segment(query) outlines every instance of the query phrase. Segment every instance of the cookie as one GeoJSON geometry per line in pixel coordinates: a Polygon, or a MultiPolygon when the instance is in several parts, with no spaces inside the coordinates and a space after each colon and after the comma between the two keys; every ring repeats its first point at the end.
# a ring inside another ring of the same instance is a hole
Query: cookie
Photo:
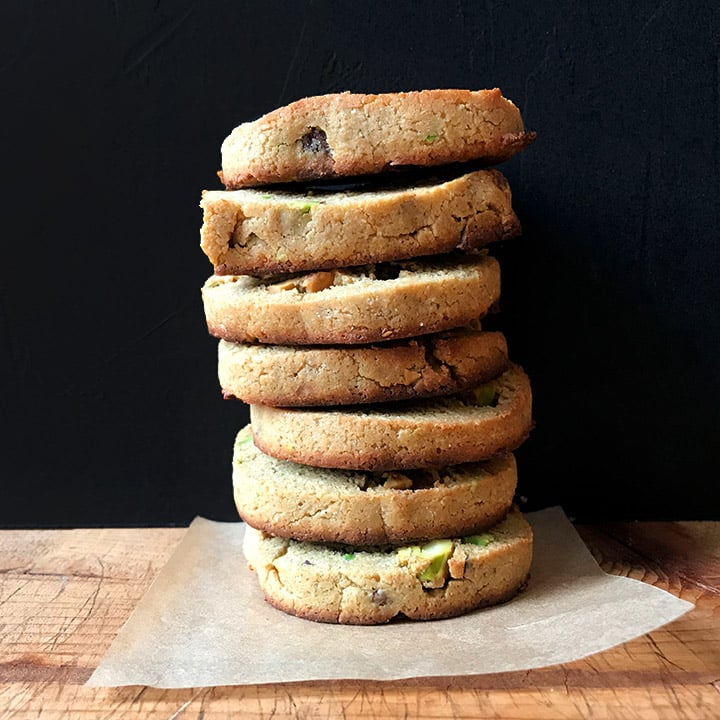
{"type": "Polygon", "coordinates": [[[201,290],[209,333],[217,337],[238,342],[256,342],[277,344],[363,344],[434,333],[468,324],[487,313],[500,297],[500,269],[496,260],[486,255],[474,257],[447,255],[423,261],[409,261],[267,279],[233,275],[211,276],[201,290]]]}
{"type": "Polygon", "coordinates": [[[483,331],[467,327],[412,339],[372,345],[340,346],[298,346],[236,343],[220,340],[218,350],[218,376],[224,397],[239,399],[247,403],[280,406],[311,406],[360,404],[450,394],[489,380],[502,373],[508,364],[507,345],[503,333],[483,331]]]}
{"type": "Polygon", "coordinates": [[[529,379],[519,366],[512,365],[501,376],[472,390],[447,397],[365,406],[322,408],[279,408],[257,405],[249,406],[255,444],[264,452],[276,458],[319,467],[372,470],[387,470],[446,466],[487,459],[496,454],[513,450],[525,440],[532,427],[532,400],[529,379]]]}
{"type": "Polygon", "coordinates": [[[392,168],[441,165],[478,160],[488,166],[504,161],[533,141],[536,134],[525,132],[519,109],[497,89],[476,91],[447,89],[371,95],[344,93],[305,98],[275,110],[252,122],[245,123],[235,128],[222,144],[222,183],[229,189],[266,184],[381,173],[392,168]]]}
{"type": "Polygon", "coordinates": [[[305,541],[334,542],[356,545],[403,544],[435,538],[470,534],[484,530],[503,519],[511,507],[517,481],[516,463],[509,453],[483,463],[474,463],[433,470],[375,473],[316,468],[275,459],[259,451],[253,443],[250,426],[240,431],[235,442],[233,461],[234,498],[240,516],[248,524],[269,534],[305,541]]]}
{"type": "Polygon", "coordinates": [[[514,596],[526,581],[530,570],[533,540],[531,527],[517,510],[486,533],[466,538],[436,540],[424,545],[369,549],[302,542],[270,536],[246,526],[243,550],[249,565],[256,573],[267,602],[287,613],[320,622],[351,624],[381,624],[401,616],[416,620],[438,619],[460,615],[481,607],[501,602],[514,596]]]}
{"type": "Polygon", "coordinates": [[[204,212],[200,244],[218,274],[266,275],[270,273],[293,272],[345,267],[445,253],[455,249],[473,250],[495,241],[512,238],[521,232],[519,222],[511,207],[511,191],[504,177],[495,170],[480,170],[444,181],[402,188],[336,192],[266,189],[204,192],[201,204],[204,212]]]}

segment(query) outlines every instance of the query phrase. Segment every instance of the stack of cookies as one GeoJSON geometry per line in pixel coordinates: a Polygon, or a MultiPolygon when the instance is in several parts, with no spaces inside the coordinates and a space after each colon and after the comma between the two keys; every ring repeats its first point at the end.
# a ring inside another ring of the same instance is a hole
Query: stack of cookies
{"type": "Polygon", "coordinates": [[[532,530],[513,504],[517,473],[512,451],[524,441],[532,426],[530,384],[522,368],[510,362],[504,335],[481,328],[481,319],[496,307],[500,296],[500,268],[485,247],[520,233],[506,179],[493,166],[531,143],[535,134],[525,132],[518,109],[498,91],[437,90],[379,95],[339,94],[303,99],[235,129],[223,144],[221,178],[227,190],[204,192],[201,245],[216,270],[202,290],[209,333],[219,338],[219,378],[224,395],[250,403],[251,425],[239,431],[234,449],[233,476],[236,505],[247,526],[244,549],[267,600],[283,611],[318,621],[361,624],[383,623],[397,616],[418,619],[449,617],[512,597],[526,581],[532,553],[532,530]]]}

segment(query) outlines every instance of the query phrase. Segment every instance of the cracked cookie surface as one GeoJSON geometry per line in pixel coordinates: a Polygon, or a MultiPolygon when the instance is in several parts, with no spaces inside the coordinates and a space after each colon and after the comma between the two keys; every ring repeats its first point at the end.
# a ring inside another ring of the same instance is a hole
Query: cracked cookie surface
{"type": "Polygon", "coordinates": [[[322,408],[278,408],[251,404],[250,413],[255,443],[262,451],[277,458],[320,467],[351,469],[384,470],[445,466],[487,459],[498,453],[514,450],[526,439],[532,427],[532,399],[529,378],[519,366],[511,365],[501,376],[471,390],[451,396],[366,406],[322,408]]]}
{"type": "Polygon", "coordinates": [[[486,314],[500,297],[500,269],[496,260],[486,255],[472,257],[450,254],[419,261],[387,263],[287,277],[262,279],[244,275],[213,275],[204,284],[202,294],[208,330],[214,336],[236,342],[257,342],[273,344],[363,344],[430,334],[469,324],[486,314]]]}
{"type": "Polygon", "coordinates": [[[379,173],[397,167],[435,166],[468,161],[481,161],[488,166],[504,161],[533,141],[535,134],[525,132],[519,109],[498,90],[471,90],[439,89],[374,95],[343,93],[305,98],[273,111],[254,121],[236,127],[223,143],[221,180],[228,189],[275,183],[379,173]]]}
{"type": "Polygon", "coordinates": [[[275,190],[204,191],[201,204],[204,212],[201,233],[201,247],[219,274],[261,275],[343,267],[445,253],[455,249],[474,250],[492,242],[512,238],[521,232],[519,222],[511,206],[511,191],[505,178],[496,170],[479,170],[442,182],[426,183],[411,187],[338,192],[275,190]]]}
{"type": "Polygon", "coordinates": [[[268,535],[246,526],[243,550],[249,565],[256,572],[267,601],[285,612],[316,621],[349,624],[381,624],[400,616],[418,620],[437,619],[459,615],[477,608],[509,599],[521,588],[529,573],[533,540],[531,527],[518,511],[514,510],[502,521],[488,530],[486,544],[477,545],[462,538],[448,541],[447,560],[438,570],[430,588],[425,579],[429,561],[412,548],[361,548],[294,541],[268,535]]]}
{"type": "Polygon", "coordinates": [[[507,344],[502,333],[462,328],[442,333],[404,340],[372,345],[340,346],[297,346],[248,344],[220,341],[218,349],[218,377],[225,398],[237,398],[247,403],[280,406],[347,405],[379,402],[447,394],[490,380],[503,372],[508,363],[507,344]]]}
{"type": "Polygon", "coordinates": [[[421,541],[433,538],[470,534],[484,530],[500,521],[510,509],[517,481],[516,465],[512,455],[506,454],[483,463],[473,463],[435,470],[396,472],[363,472],[322,469],[279,460],[263,454],[253,443],[250,426],[239,432],[234,445],[233,466],[234,499],[241,518],[250,525],[269,534],[306,541],[334,542],[357,545],[395,544],[421,541]]]}

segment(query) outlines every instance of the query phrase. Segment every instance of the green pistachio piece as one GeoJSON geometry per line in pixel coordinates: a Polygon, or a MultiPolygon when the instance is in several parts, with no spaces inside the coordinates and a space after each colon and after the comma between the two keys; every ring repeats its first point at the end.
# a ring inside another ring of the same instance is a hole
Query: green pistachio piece
{"type": "Polygon", "coordinates": [[[433,559],[443,555],[448,555],[452,550],[453,545],[452,540],[446,539],[435,539],[420,547],[420,553],[421,557],[433,559]]]}
{"type": "Polygon", "coordinates": [[[431,561],[428,565],[418,576],[422,583],[433,582],[444,575],[448,560],[453,550],[453,543],[451,540],[439,539],[430,542],[420,548],[420,556],[431,561]]]}
{"type": "Polygon", "coordinates": [[[307,201],[297,204],[293,204],[292,207],[297,210],[302,214],[306,214],[310,212],[313,206],[320,205],[319,201],[307,201]]]}
{"type": "Polygon", "coordinates": [[[494,539],[492,535],[488,533],[484,533],[475,535],[468,536],[463,538],[463,542],[474,545],[482,547],[486,546],[491,543],[494,539]]]}
{"type": "Polygon", "coordinates": [[[473,390],[475,401],[478,406],[491,406],[496,402],[498,394],[494,386],[485,384],[477,387],[473,390]]]}

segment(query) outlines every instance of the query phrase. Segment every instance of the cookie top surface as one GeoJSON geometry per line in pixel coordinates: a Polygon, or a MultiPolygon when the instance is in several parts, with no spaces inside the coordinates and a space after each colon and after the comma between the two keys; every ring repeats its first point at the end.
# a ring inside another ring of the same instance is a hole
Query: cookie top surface
{"type": "Polygon", "coordinates": [[[248,524],[269,534],[307,541],[344,543],[356,545],[401,544],[439,537],[463,535],[479,532],[500,521],[511,507],[517,479],[515,461],[511,454],[505,454],[484,463],[474,463],[433,470],[377,473],[324,469],[278,460],[261,452],[252,442],[250,426],[239,432],[236,439],[233,458],[233,478],[235,502],[240,515],[248,524]]]}
{"type": "Polygon", "coordinates": [[[437,89],[401,93],[371,94],[340,93],[306,98],[277,109],[252,122],[241,124],[223,141],[221,179],[228,189],[257,185],[379,173],[397,167],[434,166],[467,161],[481,161],[489,165],[504,161],[534,140],[534,134],[525,132],[519,109],[497,89],[486,90],[437,89]]]}
{"type": "Polygon", "coordinates": [[[281,406],[345,405],[371,403],[447,394],[490,380],[500,374],[508,365],[507,344],[503,334],[467,327],[406,340],[355,346],[299,346],[232,343],[221,339],[218,349],[218,376],[225,398],[238,398],[250,404],[281,406]]]}
{"type": "Polygon", "coordinates": [[[386,622],[399,615],[418,620],[443,618],[461,614],[481,606],[506,600],[518,591],[528,574],[531,562],[533,538],[530,526],[518,511],[514,511],[479,537],[438,539],[422,546],[407,546],[400,548],[360,548],[295,541],[267,535],[252,528],[246,528],[243,550],[250,566],[255,570],[267,600],[283,611],[317,621],[354,624],[373,624],[386,622]]]}
{"type": "Polygon", "coordinates": [[[341,190],[315,186],[303,189],[296,186],[204,192],[202,197],[203,223],[201,230],[201,247],[219,274],[267,275],[273,273],[330,269],[444,253],[457,249],[472,251],[496,241],[512,238],[520,233],[520,224],[512,208],[510,186],[497,170],[487,169],[461,174],[448,174],[407,184],[367,184],[341,190]]]}
{"type": "Polygon", "coordinates": [[[281,408],[251,405],[250,413],[256,445],[264,452],[278,458],[320,467],[374,470],[391,470],[443,466],[483,460],[518,447],[527,437],[532,427],[532,398],[529,378],[519,366],[511,365],[502,375],[474,389],[452,396],[364,406],[325,408],[281,408]]]}
{"type": "Polygon", "coordinates": [[[285,277],[259,278],[231,275],[214,275],[207,280],[202,291],[208,329],[212,335],[231,341],[279,344],[361,344],[424,335],[466,325],[487,313],[500,297],[500,271],[498,261],[487,255],[468,256],[451,254],[418,261],[404,261],[285,277]]]}

